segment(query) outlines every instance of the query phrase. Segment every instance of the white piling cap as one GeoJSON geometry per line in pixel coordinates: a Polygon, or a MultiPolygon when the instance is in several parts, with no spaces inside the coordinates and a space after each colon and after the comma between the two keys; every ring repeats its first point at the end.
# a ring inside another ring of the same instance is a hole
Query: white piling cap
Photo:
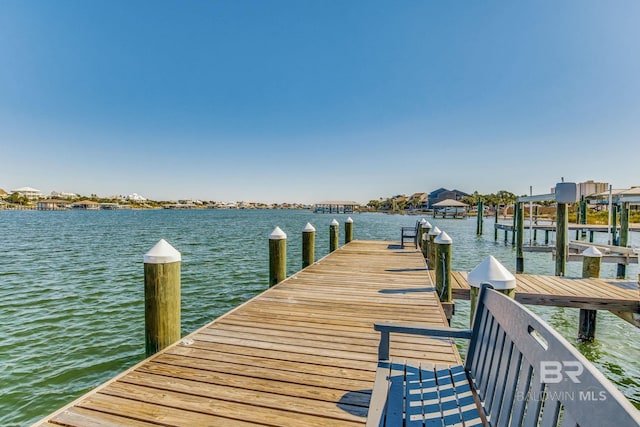
{"type": "Polygon", "coordinates": [[[429,235],[434,236],[440,235],[441,231],[437,226],[430,230],[429,235]]]}
{"type": "Polygon", "coordinates": [[[423,223],[423,228],[427,228],[431,229],[432,227],[432,226],[429,222],[425,220],[425,223],[423,223]]]}
{"type": "Polygon", "coordinates": [[[353,223],[353,219],[350,217],[349,216],[345,222],[348,223],[353,223]]]}
{"type": "Polygon", "coordinates": [[[277,226],[276,227],[269,236],[270,241],[271,240],[282,240],[287,238],[287,236],[285,232],[277,226]]]}
{"type": "Polygon", "coordinates": [[[595,258],[598,257],[602,257],[603,253],[593,246],[591,246],[584,251],[583,250],[582,255],[586,257],[591,257],[595,258]]]}
{"type": "Polygon", "coordinates": [[[330,225],[335,226],[339,226],[339,224],[337,220],[335,219],[333,219],[331,223],[330,224],[330,225]]]}
{"type": "Polygon", "coordinates": [[[308,222],[305,227],[304,226],[303,232],[315,232],[316,230],[311,223],[308,222]]]}
{"type": "Polygon", "coordinates": [[[452,244],[452,240],[451,238],[446,232],[442,231],[434,240],[434,243],[439,244],[452,244]]]}
{"type": "Polygon", "coordinates": [[[149,264],[165,264],[170,263],[177,262],[181,261],[181,254],[165,240],[161,238],[144,256],[144,263],[149,264]]]}
{"type": "Polygon", "coordinates": [[[490,255],[486,258],[475,268],[468,274],[467,280],[471,287],[480,288],[483,283],[489,283],[497,290],[515,289],[516,285],[516,277],[504,267],[497,259],[490,255]]]}
{"type": "Polygon", "coordinates": [[[423,227],[426,222],[427,224],[427,220],[424,218],[423,217],[420,221],[420,225],[421,223],[423,227]]]}

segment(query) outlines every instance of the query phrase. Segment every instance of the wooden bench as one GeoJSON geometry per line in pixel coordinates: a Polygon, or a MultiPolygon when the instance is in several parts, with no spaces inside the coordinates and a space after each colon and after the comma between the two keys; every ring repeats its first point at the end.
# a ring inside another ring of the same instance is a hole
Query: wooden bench
{"type": "Polygon", "coordinates": [[[406,239],[408,239],[414,243],[415,248],[417,248],[418,240],[418,227],[419,223],[417,220],[414,227],[401,227],[401,248],[404,248],[404,244],[406,239]]]}
{"type": "Polygon", "coordinates": [[[476,425],[505,426],[640,426],[640,414],[614,385],[609,381],[569,343],[542,320],[515,301],[485,286],[480,293],[473,330],[392,324],[376,324],[375,329],[381,332],[378,367],[366,427],[476,425]],[[393,359],[389,357],[389,345],[390,333],[415,334],[443,339],[466,338],[470,340],[464,365],[446,366],[415,360],[393,359]]]}

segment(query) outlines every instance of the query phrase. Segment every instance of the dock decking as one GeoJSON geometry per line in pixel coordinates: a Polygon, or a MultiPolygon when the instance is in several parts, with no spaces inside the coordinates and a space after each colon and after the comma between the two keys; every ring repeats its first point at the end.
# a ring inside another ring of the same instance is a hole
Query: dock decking
{"type": "MultiPolygon", "coordinates": [[[[516,274],[516,300],[524,304],[564,307],[570,307],[594,310],[608,310],[628,321],[640,328],[640,302],[639,285],[636,281],[616,279],[574,278],[525,274],[516,274]]],[[[451,280],[453,298],[466,300],[470,299],[470,287],[467,281],[467,272],[453,272],[451,280]]],[[[435,280],[435,272],[430,270],[430,275],[433,281],[435,280]]]]}
{"type": "MultiPolygon", "coordinates": [[[[352,426],[364,425],[376,369],[379,334],[373,331],[373,321],[410,321],[445,326],[447,322],[420,253],[412,248],[404,250],[390,242],[353,241],[190,335],[180,343],[167,348],[36,424],[40,426],[182,425],[352,426]]],[[[460,359],[454,344],[449,340],[403,336],[394,341],[392,356],[418,358],[436,363],[458,363],[460,359]]]]}

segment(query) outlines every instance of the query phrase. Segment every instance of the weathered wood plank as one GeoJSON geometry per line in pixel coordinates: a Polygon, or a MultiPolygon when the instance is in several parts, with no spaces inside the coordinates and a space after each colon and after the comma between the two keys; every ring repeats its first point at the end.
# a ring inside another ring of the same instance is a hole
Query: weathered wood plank
{"type": "MultiPolygon", "coordinates": [[[[436,296],[421,253],[415,250],[402,250],[388,242],[353,241],[190,335],[187,342],[171,346],[42,422],[69,422],[65,425],[99,425],[121,417],[139,422],[172,425],[260,425],[299,426],[364,425],[376,368],[378,336],[372,328],[375,321],[418,321],[443,327],[448,323],[436,296]]],[[[393,357],[425,359],[433,363],[457,364],[461,361],[453,341],[400,335],[394,338],[393,357]]]]}

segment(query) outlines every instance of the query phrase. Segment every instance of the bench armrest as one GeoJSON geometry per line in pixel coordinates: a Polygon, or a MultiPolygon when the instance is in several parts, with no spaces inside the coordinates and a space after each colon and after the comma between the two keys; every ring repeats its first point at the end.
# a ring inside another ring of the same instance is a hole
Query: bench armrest
{"type": "Polygon", "coordinates": [[[389,360],[389,354],[390,332],[397,333],[419,335],[433,337],[441,337],[471,339],[472,329],[461,329],[446,327],[441,327],[429,325],[408,324],[390,323],[374,323],[374,330],[381,332],[381,337],[378,352],[378,360],[389,360]]]}

